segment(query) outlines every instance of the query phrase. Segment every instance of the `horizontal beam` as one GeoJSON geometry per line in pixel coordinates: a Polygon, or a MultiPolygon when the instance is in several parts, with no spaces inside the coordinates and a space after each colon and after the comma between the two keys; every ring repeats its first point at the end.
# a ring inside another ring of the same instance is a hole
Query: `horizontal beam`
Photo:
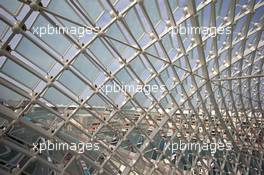
{"type": "Polygon", "coordinates": [[[229,77],[221,79],[214,79],[211,81],[222,81],[235,80],[244,79],[255,78],[264,77],[264,74],[258,74],[256,75],[248,75],[236,77],[229,77]]]}

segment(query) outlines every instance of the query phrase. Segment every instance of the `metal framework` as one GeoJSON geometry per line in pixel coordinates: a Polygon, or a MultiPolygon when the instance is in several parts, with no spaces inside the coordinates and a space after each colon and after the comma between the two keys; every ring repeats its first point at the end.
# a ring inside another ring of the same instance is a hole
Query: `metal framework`
{"type": "Polygon", "coordinates": [[[264,20],[264,2],[260,0],[185,0],[35,0],[0,0],[0,37],[1,41],[0,60],[0,143],[0,174],[110,174],[182,174],[188,172],[194,174],[264,174],[264,121],[263,117],[264,93],[263,50],[264,40],[263,28],[264,20]],[[31,145],[41,140],[54,142],[99,142],[99,151],[86,151],[81,154],[76,151],[49,151],[42,153],[33,149],[31,145]],[[230,142],[233,149],[220,151],[211,154],[210,151],[184,150],[171,151],[172,145],[180,141],[199,143],[220,141],[226,146],[230,142]],[[122,85],[128,84],[139,85],[164,85],[165,89],[163,93],[129,92],[125,91],[106,93],[100,90],[104,86],[113,84],[122,85]],[[55,27],[83,27],[93,29],[93,32],[80,37],[73,33],[66,33],[41,36],[33,30],[48,25],[55,27]],[[182,27],[230,27],[231,32],[217,35],[197,33],[188,34],[175,33],[175,28],[182,27]]]}

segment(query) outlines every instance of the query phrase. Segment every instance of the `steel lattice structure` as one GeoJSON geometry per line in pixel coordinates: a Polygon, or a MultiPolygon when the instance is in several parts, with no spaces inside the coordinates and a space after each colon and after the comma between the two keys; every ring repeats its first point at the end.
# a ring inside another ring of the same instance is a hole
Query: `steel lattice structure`
{"type": "Polygon", "coordinates": [[[264,1],[258,0],[95,0],[0,0],[0,37],[1,41],[0,60],[0,127],[0,174],[110,174],[185,174],[264,174],[264,121],[263,117],[264,95],[263,49],[264,43],[263,25],[264,21],[264,1]],[[86,151],[80,154],[76,151],[49,151],[42,153],[33,149],[31,144],[42,141],[47,142],[99,142],[99,151],[86,151]],[[233,147],[229,150],[217,151],[211,155],[211,151],[183,150],[171,151],[171,146],[180,141],[198,143],[220,141],[226,146],[229,142],[233,147]],[[121,86],[126,84],[141,85],[164,85],[165,89],[162,93],[130,92],[125,91],[105,93],[101,88],[113,84],[121,86]],[[34,30],[47,25],[55,27],[83,27],[92,29],[92,33],[79,37],[75,33],[64,32],[59,34],[40,36],[34,30]],[[182,26],[198,28],[205,27],[222,27],[231,29],[229,34],[198,33],[182,34],[174,31],[182,26]]]}

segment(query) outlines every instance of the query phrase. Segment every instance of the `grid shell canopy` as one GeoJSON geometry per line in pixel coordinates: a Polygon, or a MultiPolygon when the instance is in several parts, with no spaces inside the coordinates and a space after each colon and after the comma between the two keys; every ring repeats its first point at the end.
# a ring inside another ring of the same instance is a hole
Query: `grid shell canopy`
{"type": "Polygon", "coordinates": [[[264,95],[263,49],[264,41],[263,27],[264,21],[264,0],[84,0],[0,0],[0,160],[0,174],[47,175],[64,174],[68,175],[113,174],[132,175],[153,174],[157,175],[168,174],[246,174],[253,175],[264,174],[264,121],[263,117],[264,95]],[[61,143],[74,147],[63,149],[56,147],[61,143]],[[53,145],[42,150],[42,145],[53,145]],[[191,144],[191,149],[186,146],[191,144]]]}

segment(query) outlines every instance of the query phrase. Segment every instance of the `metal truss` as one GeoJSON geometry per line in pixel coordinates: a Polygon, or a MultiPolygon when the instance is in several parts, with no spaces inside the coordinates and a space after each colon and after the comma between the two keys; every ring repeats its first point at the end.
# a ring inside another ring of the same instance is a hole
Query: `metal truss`
{"type": "Polygon", "coordinates": [[[0,143],[0,174],[110,174],[185,174],[264,174],[264,130],[263,107],[264,103],[263,56],[264,36],[263,32],[264,16],[264,2],[260,0],[241,1],[237,0],[186,0],[41,0],[0,0],[0,37],[1,41],[0,60],[0,143]],[[86,151],[82,153],[75,151],[49,151],[42,153],[33,149],[33,144],[42,140],[54,142],[84,142],[99,143],[99,151],[86,151]],[[214,152],[178,150],[172,153],[172,145],[180,141],[188,143],[221,142],[226,146],[232,143],[232,149],[214,152]],[[151,85],[164,85],[165,89],[163,93],[129,92],[125,91],[106,93],[99,89],[114,84],[121,86],[126,84],[151,85]],[[38,27],[49,25],[55,27],[88,27],[94,31],[80,38],[76,34],[68,33],[40,36],[33,31],[38,27]],[[175,29],[183,26],[187,27],[230,27],[230,34],[205,34],[199,33],[187,34],[175,33],[175,29]]]}

